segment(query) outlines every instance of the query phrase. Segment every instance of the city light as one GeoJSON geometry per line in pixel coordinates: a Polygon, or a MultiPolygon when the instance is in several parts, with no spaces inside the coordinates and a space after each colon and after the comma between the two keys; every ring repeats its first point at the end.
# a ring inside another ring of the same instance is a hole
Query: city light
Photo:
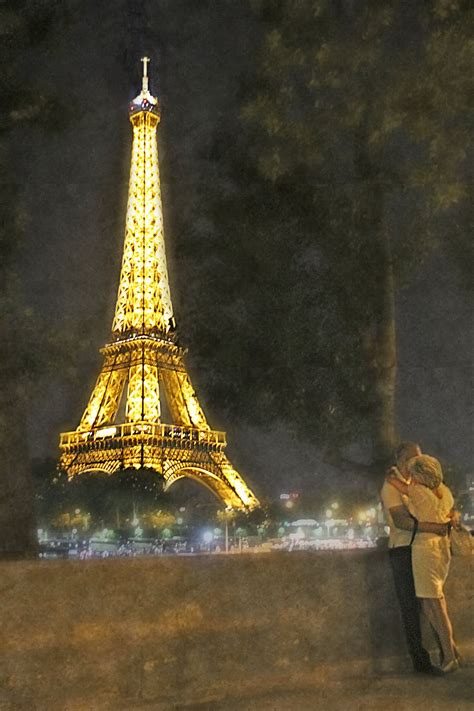
{"type": "MultiPolygon", "coordinates": [[[[288,520],[267,518],[230,527],[229,523],[238,519],[238,513],[228,508],[219,508],[209,517],[207,527],[201,528],[194,522],[192,512],[184,528],[184,517],[165,510],[140,510],[140,517],[135,512],[132,519],[122,519],[131,529],[131,539],[123,539],[124,531],[107,524],[98,531],[92,521],[92,526],[96,533],[87,538],[77,525],[74,517],[91,517],[77,508],[57,519],[59,524],[68,530],[60,540],[45,535],[45,527],[38,529],[38,537],[41,547],[41,557],[53,557],[64,556],[66,547],[68,556],[83,559],[94,557],[160,555],[172,552],[189,554],[196,553],[216,554],[223,553],[253,553],[283,550],[288,551],[338,551],[371,548],[376,546],[378,539],[386,537],[387,529],[383,522],[377,522],[377,507],[369,504],[366,508],[359,510],[353,519],[335,518],[335,509],[331,503],[318,519],[307,516],[288,520]],[[180,526],[178,534],[175,526],[180,526]]],[[[309,513],[310,509],[304,507],[304,500],[300,499],[298,507],[309,513]]],[[[295,505],[294,499],[284,499],[282,503],[295,505]]]]}

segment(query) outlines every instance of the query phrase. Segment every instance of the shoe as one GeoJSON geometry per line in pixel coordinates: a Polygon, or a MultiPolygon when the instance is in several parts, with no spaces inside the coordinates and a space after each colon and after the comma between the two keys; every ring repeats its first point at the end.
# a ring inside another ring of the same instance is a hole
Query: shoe
{"type": "Polygon", "coordinates": [[[445,666],[440,667],[440,670],[443,675],[455,672],[459,669],[459,663],[457,659],[455,659],[444,665],[445,666]]]}
{"type": "Polygon", "coordinates": [[[415,666],[414,669],[415,673],[430,675],[439,677],[444,675],[444,672],[440,668],[433,665],[423,665],[419,666],[415,666]]]}

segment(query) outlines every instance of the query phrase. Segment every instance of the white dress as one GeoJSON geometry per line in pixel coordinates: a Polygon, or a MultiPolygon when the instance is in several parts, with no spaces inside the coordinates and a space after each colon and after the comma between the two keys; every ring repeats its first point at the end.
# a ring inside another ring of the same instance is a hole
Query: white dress
{"type": "MultiPolygon", "coordinates": [[[[451,556],[448,536],[441,536],[430,533],[417,533],[412,545],[412,562],[416,596],[420,598],[440,598],[444,596],[443,589],[449,570],[451,556]]],[[[445,523],[449,521],[449,516],[454,504],[454,499],[448,487],[441,483],[438,490],[441,495],[439,499],[432,490],[423,485],[413,483],[408,486],[408,495],[404,498],[409,511],[419,521],[439,523],[445,523]]]]}

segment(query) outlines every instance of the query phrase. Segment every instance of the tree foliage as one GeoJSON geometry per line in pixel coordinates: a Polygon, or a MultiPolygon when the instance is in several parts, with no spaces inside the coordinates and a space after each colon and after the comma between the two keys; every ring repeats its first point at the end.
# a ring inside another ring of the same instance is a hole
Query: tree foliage
{"type": "Polygon", "coordinates": [[[203,324],[198,315],[206,312],[204,293],[197,293],[195,329],[206,328],[210,350],[218,350],[222,380],[215,383],[214,398],[225,380],[235,379],[228,405],[253,410],[260,421],[274,417],[294,422],[299,432],[319,441],[328,454],[339,458],[343,449],[355,441],[371,443],[372,458],[386,457],[396,438],[395,408],[396,366],[396,293],[435,248],[454,256],[468,282],[470,243],[467,236],[468,163],[467,158],[468,105],[472,43],[468,37],[472,14],[466,2],[393,3],[368,0],[358,3],[299,0],[276,2],[252,2],[265,30],[255,76],[247,77],[241,93],[241,123],[222,125],[215,144],[216,179],[212,220],[216,231],[209,234],[202,266],[202,281],[220,279],[222,320],[203,324]],[[236,355],[217,336],[235,329],[242,346],[236,355]],[[234,257],[222,273],[223,253],[230,241],[234,257]],[[250,384],[251,402],[240,397],[250,384]]]}

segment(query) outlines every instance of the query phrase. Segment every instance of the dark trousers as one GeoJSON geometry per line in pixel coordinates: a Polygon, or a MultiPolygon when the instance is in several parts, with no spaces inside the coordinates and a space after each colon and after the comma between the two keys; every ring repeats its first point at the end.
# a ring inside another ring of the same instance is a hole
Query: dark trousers
{"type": "Polygon", "coordinates": [[[419,605],[416,597],[412,566],[412,550],[410,545],[389,549],[389,558],[394,580],[396,592],[399,603],[409,651],[415,669],[425,668],[431,664],[429,653],[423,648],[422,644],[419,605]]]}

